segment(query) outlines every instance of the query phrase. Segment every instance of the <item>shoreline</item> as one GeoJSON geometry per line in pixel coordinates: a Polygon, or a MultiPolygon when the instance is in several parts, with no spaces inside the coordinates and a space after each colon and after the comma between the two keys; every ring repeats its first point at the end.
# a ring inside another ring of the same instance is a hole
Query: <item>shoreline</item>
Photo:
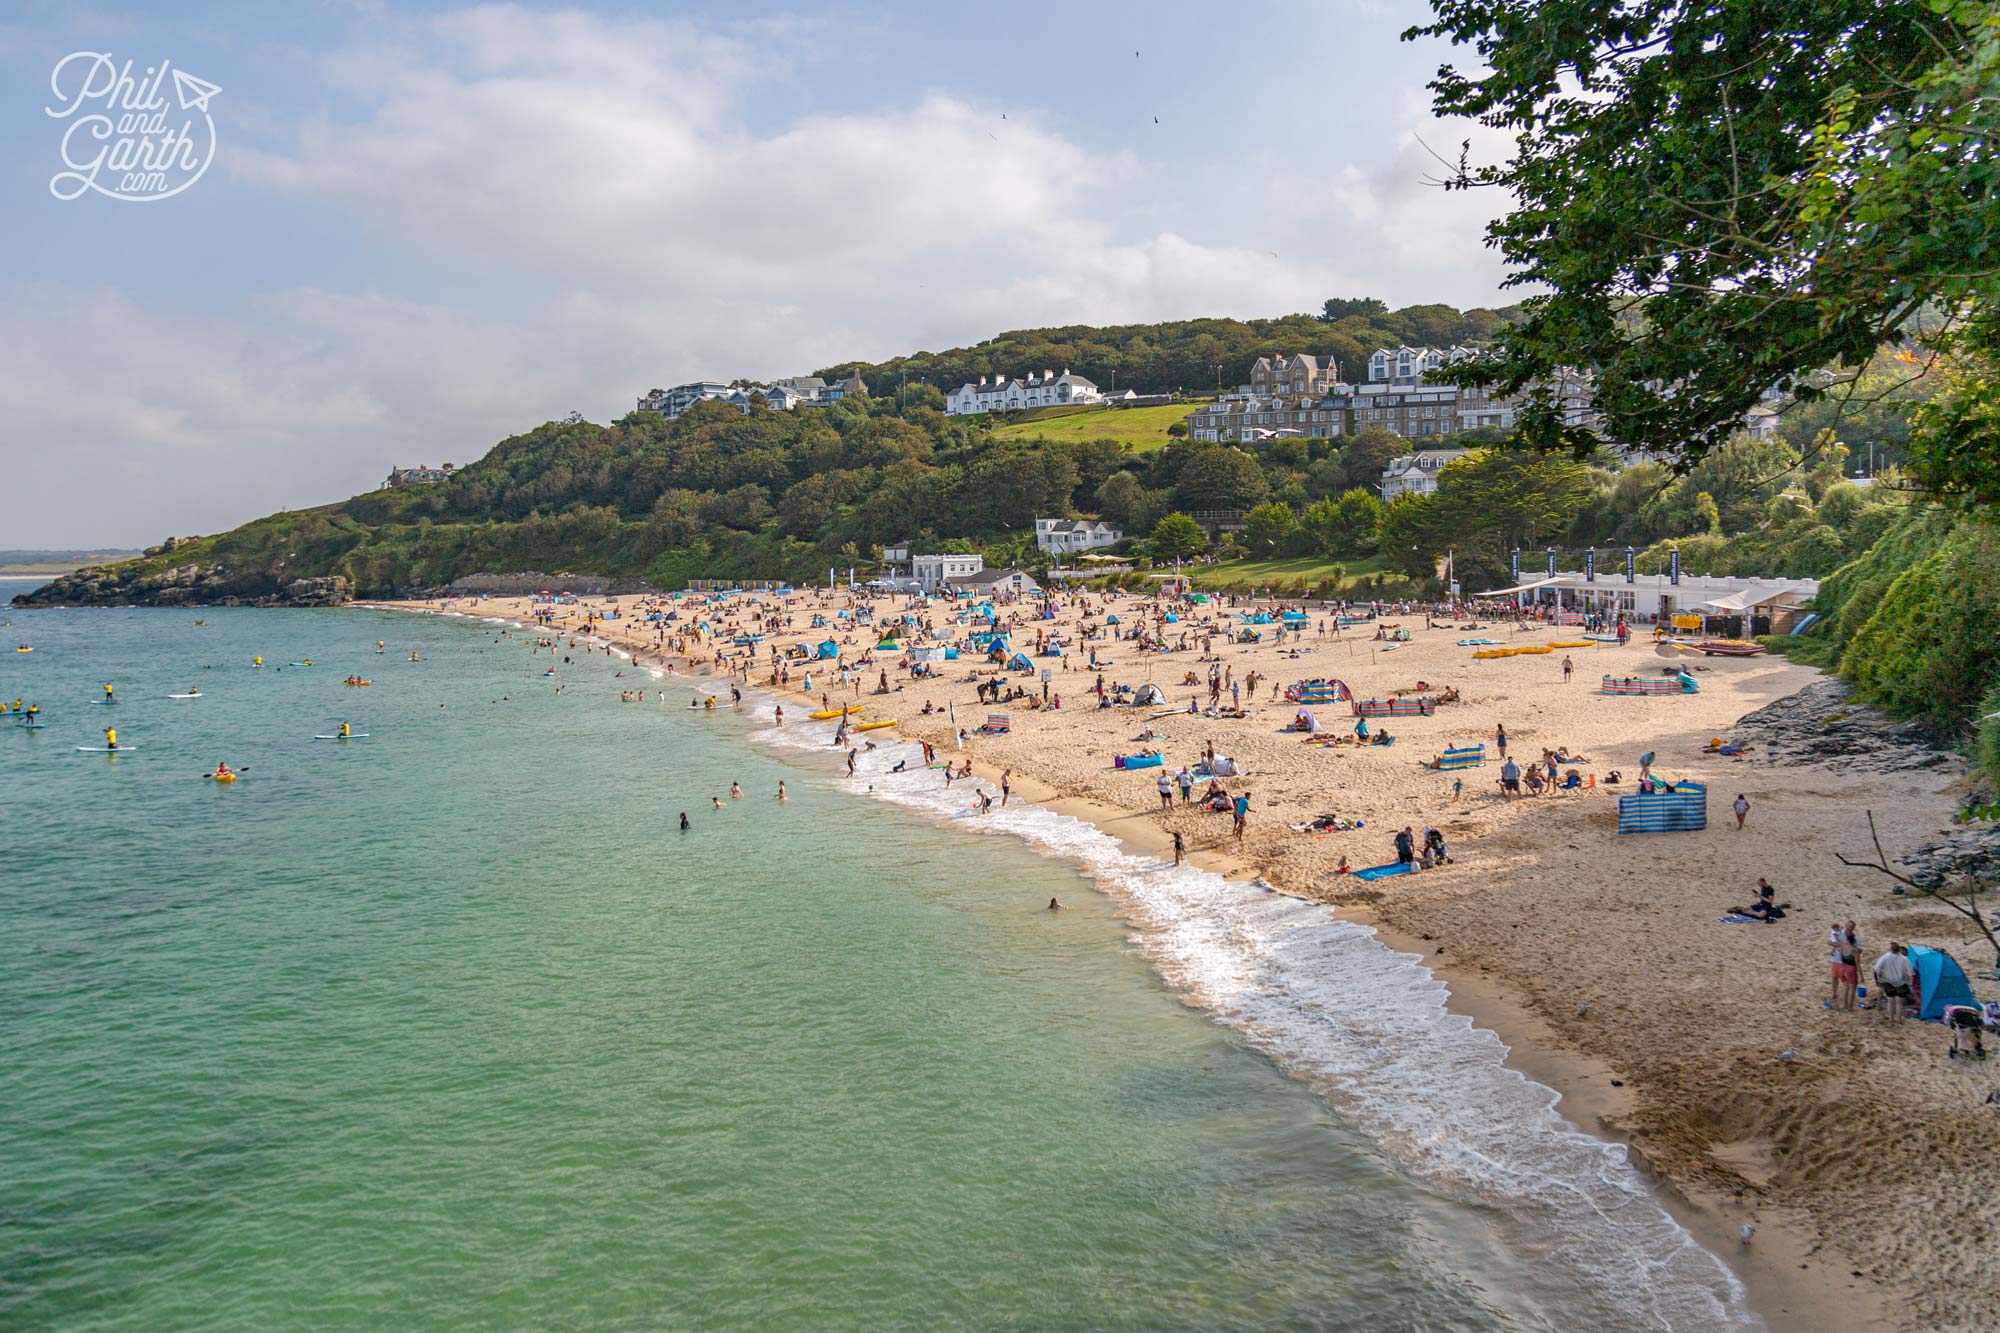
{"type": "MultiPolygon", "coordinates": [[[[1578,1043],[1573,1034],[1547,1021],[1545,1000],[1505,974],[1495,976],[1427,947],[1421,912],[1400,912],[1394,899],[1339,902],[1288,886],[1255,856],[1226,847],[1192,846],[1188,861],[1234,881],[1263,880],[1275,891],[1327,906],[1334,917],[1370,928],[1385,948],[1414,959],[1448,988],[1450,1009],[1492,1033],[1505,1045],[1507,1065],[1558,1096],[1557,1113],[1582,1134],[1620,1146],[1662,1206],[1742,1283],[1751,1309],[1778,1327],[1809,1321],[1828,1328],[1868,1327],[1887,1318],[1886,1282],[1866,1283],[1828,1236],[1824,1220],[1768,1188],[1772,1172],[1752,1188],[1722,1188],[1671,1158],[1656,1157],[1645,1122],[1644,1080],[1578,1043]],[[1736,1231],[1748,1219],[1758,1228],[1754,1245],[1740,1245],[1736,1231]]],[[[1141,855],[1170,858],[1170,839],[1152,811],[1114,803],[1043,778],[1028,755],[1009,762],[975,744],[970,751],[975,774],[991,782],[1011,768],[1019,797],[1044,809],[1078,819],[1141,855]]],[[[615,645],[642,667],[650,655],[670,674],[713,681],[693,652],[681,655],[626,637],[624,621],[593,626],[589,637],[602,646],[615,645]],[[676,661],[699,675],[675,670],[676,661]]],[[[544,629],[488,603],[471,610],[409,604],[367,604],[367,608],[503,620],[527,631],[583,639],[583,631],[569,627],[544,629]]],[[[893,729],[901,739],[930,739],[953,756],[942,713],[893,729]]],[[[1814,670],[1787,668],[1797,679],[1771,698],[1785,698],[1821,676],[1814,670]]],[[[755,691],[773,699],[795,701],[802,691],[758,682],[755,691]]],[[[1462,860],[1487,840],[1453,838],[1462,860]]],[[[1494,885],[1466,882],[1461,871],[1454,887],[1475,892],[1494,885]]],[[[1348,642],[1347,657],[1352,662],[1358,643],[1348,642]]]]}

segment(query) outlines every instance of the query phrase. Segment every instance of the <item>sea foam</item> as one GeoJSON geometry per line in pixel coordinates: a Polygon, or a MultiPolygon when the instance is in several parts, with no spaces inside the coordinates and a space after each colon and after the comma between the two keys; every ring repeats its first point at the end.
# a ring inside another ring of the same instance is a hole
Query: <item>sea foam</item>
{"type": "MultiPolygon", "coordinates": [[[[946,786],[914,743],[880,743],[857,759],[857,776],[875,795],[975,832],[1016,836],[1041,851],[1069,860],[1128,909],[1136,943],[1171,987],[1287,1071],[1308,1081],[1410,1177],[1447,1198],[1502,1213],[1510,1268],[1529,1289],[1508,1293],[1560,1326],[1574,1326],[1582,1306],[1604,1327],[1695,1329],[1759,1328],[1738,1278],[1670,1215],[1618,1145],[1584,1134],[1557,1113],[1558,1094],[1508,1066],[1501,1039],[1448,1008],[1449,989],[1416,956],[1389,949],[1368,926],[1341,919],[1323,904],[1132,851],[1089,823],[1014,799],[1001,808],[996,788],[972,779],[946,786]],[[984,816],[968,810],[979,790],[992,792],[997,804],[984,816]]],[[[780,748],[836,754],[825,725],[766,727],[757,739],[780,748]]]]}

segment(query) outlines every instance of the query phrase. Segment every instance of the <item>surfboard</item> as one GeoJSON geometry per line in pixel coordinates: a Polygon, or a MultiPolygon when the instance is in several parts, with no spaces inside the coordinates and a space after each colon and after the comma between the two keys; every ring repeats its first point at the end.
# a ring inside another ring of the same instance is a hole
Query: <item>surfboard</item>
{"type": "Polygon", "coordinates": [[[74,748],[79,752],[115,754],[135,750],[140,747],[134,745],[120,745],[115,750],[108,747],[89,747],[79,746],[74,748]]]}
{"type": "Polygon", "coordinates": [[[171,694],[166,697],[172,699],[188,699],[204,697],[198,693],[185,693],[171,694]]]}
{"type": "Polygon", "coordinates": [[[17,727],[25,729],[43,729],[47,724],[40,722],[21,722],[16,724],[17,727]]]}
{"type": "Polygon", "coordinates": [[[362,739],[368,738],[369,733],[353,733],[349,736],[329,735],[315,735],[313,739],[326,741],[339,740],[362,739]]]}

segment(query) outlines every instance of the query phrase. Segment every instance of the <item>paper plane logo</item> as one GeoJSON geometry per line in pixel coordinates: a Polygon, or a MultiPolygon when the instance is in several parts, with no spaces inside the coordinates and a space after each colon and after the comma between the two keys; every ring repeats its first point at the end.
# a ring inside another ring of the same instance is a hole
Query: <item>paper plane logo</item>
{"type": "Polygon", "coordinates": [[[209,99],[222,91],[217,85],[196,77],[180,69],[175,68],[172,72],[181,109],[207,112],[209,99]]]}
{"type": "Polygon", "coordinates": [[[198,182],[214,159],[217,137],[209,106],[222,88],[162,61],[138,70],[130,59],[119,62],[110,52],[74,52],[56,63],[51,74],[52,103],[44,110],[51,118],[67,122],[59,145],[63,168],[50,179],[50,191],[58,200],[73,200],[88,192],[121,201],[150,201],[175,196],[198,182]]]}

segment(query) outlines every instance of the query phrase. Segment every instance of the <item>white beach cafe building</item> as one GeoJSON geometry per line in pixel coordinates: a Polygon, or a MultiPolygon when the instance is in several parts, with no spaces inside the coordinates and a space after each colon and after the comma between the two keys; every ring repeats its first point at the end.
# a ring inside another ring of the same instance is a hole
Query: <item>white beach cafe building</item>
{"type": "Polygon", "coordinates": [[[1795,632],[1813,619],[1809,605],[1818,592],[1819,580],[1685,574],[1679,569],[1678,552],[1671,553],[1668,573],[1640,575],[1635,569],[1633,550],[1605,554],[1623,557],[1623,568],[1600,568],[1597,551],[1588,551],[1582,572],[1557,571],[1557,553],[1546,551],[1545,573],[1521,577],[1521,551],[1513,552],[1514,586],[1475,594],[1479,598],[1510,598],[1522,606],[1549,606],[1579,614],[1595,611],[1636,624],[1664,624],[1676,617],[1696,616],[1707,622],[1748,616],[1751,623],[1740,627],[1745,635],[1795,632]]]}

